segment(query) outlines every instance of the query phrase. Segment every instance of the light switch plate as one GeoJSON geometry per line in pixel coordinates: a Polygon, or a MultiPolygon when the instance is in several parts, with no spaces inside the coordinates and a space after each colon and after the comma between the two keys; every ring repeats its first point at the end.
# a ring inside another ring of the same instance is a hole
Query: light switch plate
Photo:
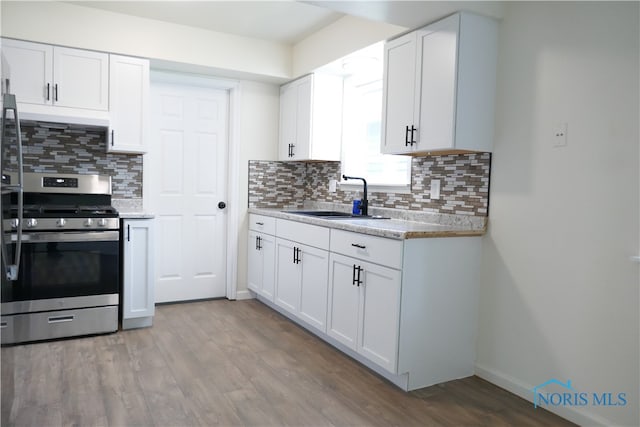
{"type": "Polygon", "coordinates": [[[337,188],[337,180],[333,179],[330,179],[329,182],[329,192],[333,193],[336,192],[337,188]]]}
{"type": "Polygon", "coordinates": [[[431,181],[430,188],[430,199],[440,199],[440,180],[436,179],[432,179],[431,181]]]}

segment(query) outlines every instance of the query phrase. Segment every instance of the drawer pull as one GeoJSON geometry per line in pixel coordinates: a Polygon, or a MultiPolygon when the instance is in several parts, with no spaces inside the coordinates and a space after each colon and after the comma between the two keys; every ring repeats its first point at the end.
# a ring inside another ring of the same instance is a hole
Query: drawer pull
{"type": "Polygon", "coordinates": [[[75,315],[66,315],[62,316],[53,316],[48,318],[48,323],[52,324],[53,323],[71,322],[71,321],[75,320],[75,315]]]}
{"type": "Polygon", "coordinates": [[[361,249],[365,249],[366,247],[365,245],[355,244],[357,243],[352,243],[351,246],[361,249]]]}
{"type": "Polygon", "coordinates": [[[262,226],[265,224],[262,222],[256,222],[256,225],[262,226]]]}
{"type": "Polygon", "coordinates": [[[1,322],[0,323],[0,328],[7,328],[8,326],[8,322],[4,321],[3,321],[1,322]]]}

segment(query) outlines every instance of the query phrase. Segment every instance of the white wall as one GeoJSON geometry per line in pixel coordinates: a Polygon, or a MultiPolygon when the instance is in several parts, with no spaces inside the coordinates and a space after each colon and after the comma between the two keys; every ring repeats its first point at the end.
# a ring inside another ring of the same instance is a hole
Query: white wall
{"type": "Polygon", "coordinates": [[[351,16],[345,16],[332,24],[318,31],[296,44],[293,48],[293,76],[297,77],[311,72],[315,69],[372,44],[392,37],[407,30],[407,28],[384,23],[371,21],[351,16]]]}
{"type": "Polygon", "coordinates": [[[239,196],[240,211],[239,220],[238,251],[238,298],[247,297],[247,250],[248,228],[248,160],[277,160],[277,146],[279,127],[279,87],[262,83],[243,81],[242,86],[240,138],[242,142],[240,147],[239,196]]]}
{"type": "Polygon", "coordinates": [[[491,179],[489,230],[483,241],[483,263],[477,363],[477,373],[531,400],[533,387],[551,378],[571,382],[581,392],[627,392],[628,404],[625,408],[577,407],[556,411],[582,424],[639,425],[638,405],[639,379],[639,266],[628,259],[639,254],[639,137],[639,3],[535,3],[510,3],[501,25],[496,130],[491,179]],[[551,147],[554,122],[568,122],[568,147],[551,147]]]}
{"type": "Polygon", "coordinates": [[[287,80],[291,77],[291,47],[263,40],[238,36],[115,13],[61,2],[24,2],[1,1],[1,36],[67,46],[150,58],[224,70],[231,70],[257,76],[287,80]]]}

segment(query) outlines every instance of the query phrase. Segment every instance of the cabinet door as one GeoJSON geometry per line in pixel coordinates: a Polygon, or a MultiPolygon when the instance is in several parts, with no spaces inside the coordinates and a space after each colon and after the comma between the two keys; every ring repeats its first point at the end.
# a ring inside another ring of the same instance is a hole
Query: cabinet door
{"type": "Polygon", "coordinates": [[[261,294],[262,292],[262,282],[264,267],[264,261],[263,252],[260,251],[259,246],[259,239],[258,241],[259,234],[253,231],[249,231],[248,236],[248,252],[247,256],[248,264],[248,269],[247,273],[248,279],[248,288],[256,293],[261,294]]]}
{"type": "Polygon", "coordinates": [[[296,95],[297,99],[296,104],[296,134],[292,159],[295,160],[305,160],[310,158],[311,133],[312,123],[313,87],[313,76],[311,75],[296,81],[297,92],[296,95]]]}
{"type": "Polygon", "coordinates": [[[53,47],[48,45],[6,39],[2,39],[2,44],[3,90],[16,95],[16,100],[21,103],[40,104],[52,104],[53,47]],[[9,82],[7,89],[7,78],[9,82]]]}
{"type": "Polygon", "coordinates": [[[258,233],[254,231],[249,231],[248,244],[248,288],[253,291],[267,298],[269,301],[273,301],[274,294],[275,272],[275,238],[269,235],[258,233]]]}
{"type": "Polygon", "coordinates": [[[300,245],[300,254],[299,254],[301,270],[300,300],[299,317],[304,321],[321,331],[326,333],[327,304],[328,284],[328,251],[322,250],[304,245],[300,245]]]}
{"type": "Polygon", "coordinates": [[[134,58],[116,55],[110,55],[109,62],[110,71],[109,94],[109,106],[111,121],[111,129],[107,151],[117,152],[140,153],[146,153],[146,138],[148,110],[149,84],[149,61],[145,59],[134,58]]]}
{"type": "Polygon", "coordinates": [[[457,63],[459,18],[457,15],[436,23],[418,31],[418,43],[421,49],[419,55],[420,63],[417,71],[421,73],[420,104],[420,113],[417,144],[415,148],[423,151],[454,148],[454,129],[456,101],[457,63]]]}
{"type": "Polygon", "coordinates": [[[263,264],[262,289],[262,295],[270,301],[274,301],[275,289],[275,270],[276,266],[275,249],[275,237],[270,235],[263,234],[261,235],[260,250],[262,252],[263,264]]]}
{"type": "Polygon", "coordinates": [[[279,160],[291,160],[291,150],[290,145],[295,144],[296,138],[297,90],[297,86],[293,84],[289,84],[281,87],[280,94],[280,128],[279,151],[279,160]]]}
{"type": "Polygon", "coordinates": [[[280,127],[279,160],[308,160],[310,153],[311,135],[313,76],[310,75],[292,82],[281,87],[280,96],[280,127]]]}
{"type": "Polygon", "coordinates": [[[353,278],[354,264],[359,263],[355,259],[332,253],[331,252],[329,266],[329,296],[327,320],[327,334],[351,349],[356,350],[357,345],[358,322],[360,305],[359,300],[360,296],[360,288],[354,284],[353,278]]]}
{"type": "Polygon", "coordinates": [[[108,102],[109,60],[108,54],[60,47],[53,47],[53,75],[54,83],[53,98],[56,106],[107,111],[109,106],[108,102]]]}
{"type": "Polygon", "coordinates": [[[294,249],[298,249],[300,245],[290,241],[276,238],[276,272],[275,295],[274,300],[275,304],[292,313],[297,314],[299,310],[301,273],[300,263],[295,262],[297,258],[294,249]]]}
{"type": "Polygon", "coordinates": [[[401,275],[400,271],[369,263],[360,263],[362,270],[361,275],[363,283],[360,287],[361,295],[359,311],[361,315],[358,332],[358,352],[377,364],[391,372],[396,373],[398,346],[400,303],[401,275]]]}
{"type": "Polygon", "coordinates": [[[382,125],[382,152],[394,154],[410,152],[412,148],[405,143],[411,138],[411,134],[407,132],[407,127],[418,126],[414,114],[416,98],[416,33],[414,32],[389,42],[385,45],[384,60],[383,116],[382,125]]]}
{"type": "Polygon", "coordinates": [[[123,221],[124,238],[123,253],[123,319],[153,316],[155,308],[153,256],[153,219],[133,219],[123,221]]]}

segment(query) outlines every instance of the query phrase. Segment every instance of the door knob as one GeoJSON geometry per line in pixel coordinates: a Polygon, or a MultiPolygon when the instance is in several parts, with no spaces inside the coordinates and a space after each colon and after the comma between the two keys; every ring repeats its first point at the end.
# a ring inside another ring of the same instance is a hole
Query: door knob
{"type": "Polygon", "coordinates": [[[219,209],[223,209],[226,208],[226,203],[222,201],[220,201],[217,206],[218,206],[219,209]]]}

